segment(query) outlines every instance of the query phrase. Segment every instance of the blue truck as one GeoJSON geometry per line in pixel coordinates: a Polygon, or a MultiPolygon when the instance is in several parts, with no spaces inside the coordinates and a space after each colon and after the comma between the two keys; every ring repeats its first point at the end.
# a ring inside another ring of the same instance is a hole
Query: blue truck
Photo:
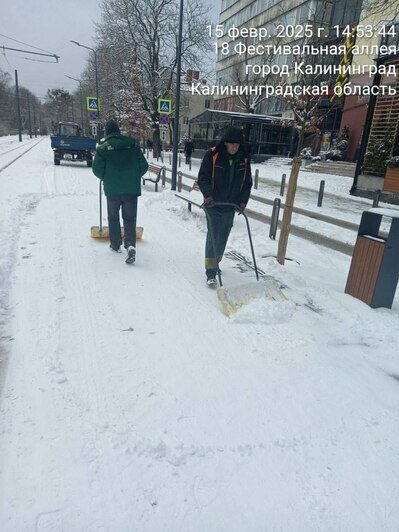
{"type": "Polygon", "coordinates": [[[88,167],[92,167],[93,158],[96,147],[96,140],[90,137],[81,136],[81,129],[77,123],[71,122],[59,122],[57,133],[51,136],[51,147],[54,153],[54,165],[60,165],[61,160],[76,161],[86,161],[88,167]]]}

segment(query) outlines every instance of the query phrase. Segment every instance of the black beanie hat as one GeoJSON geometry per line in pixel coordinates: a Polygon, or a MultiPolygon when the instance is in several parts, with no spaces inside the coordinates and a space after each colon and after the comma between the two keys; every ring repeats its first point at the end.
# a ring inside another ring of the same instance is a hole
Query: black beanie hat
{"type": "Polygon", "coordinates": [[[113,133],[120,133],[120,130],[116,120],[110,119],[112,120],[107,121],[107,122],[105,126],[105,135],[107,136],[113,133]]]}
{"type": "Polygon", "coordinates": [[[243,139],[243,134],[241,129],[236,127],[229,127],[224,133],[221,140],[223,142],[238,143],[243,144],[244,140],[243,139]]]}

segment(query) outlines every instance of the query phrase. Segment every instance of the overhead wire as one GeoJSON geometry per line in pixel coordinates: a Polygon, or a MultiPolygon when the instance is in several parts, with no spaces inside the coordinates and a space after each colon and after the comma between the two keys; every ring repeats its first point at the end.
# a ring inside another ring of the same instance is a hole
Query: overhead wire
{"type": "Polygon", "coordinates": [[[39,60],[35,59],[33,59],[24,57],[21,59],[24,59],[30,61],[45,63],[49,63],[54,64],[54,61],[39,60]]]}
{"type": "Polygon", "coordinates": [[[8,58],[6,54],[5,55],[5,51],[4,50],[2,55],[4,56],[4,57],[7,63],[12,70],[13,68],[9,61],[8,62],[8,58]]]}
{"type": "Polygon", "coordinates": [[[53,53],[35,46],[18,40],[0,33],[0,36],[4,37],[20,44],[23,44],[37,50],[39,50],[46,53],[52,54],[53,53]]]}

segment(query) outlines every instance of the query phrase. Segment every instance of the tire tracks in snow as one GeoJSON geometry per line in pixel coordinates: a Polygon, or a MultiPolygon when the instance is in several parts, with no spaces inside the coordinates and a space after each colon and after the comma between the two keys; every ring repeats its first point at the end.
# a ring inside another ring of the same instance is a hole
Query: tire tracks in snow
{"type": "MultiPolygon", "coordinates": [[[[32,501],[43,501],[44,483],[51,486],[53,499],[61,498],[63,509],[62,515],[49,505],[48,511],[38,513],[36,519],[37,525],[59,523],[68,512],[74,487],[69,477],[63,478],[62,471],[65,466],[59,453],[62,448],[58,445],[64,433],[64,424],[71,430],[67,437],[73,443],[63,445],[69,451],[68,462],[83,455],[88,482],[87,491],[92,500],[89,506],[97,509],[96,521],[99,527],[111,513],[114,493],[112,464],[109,450],[112,446],[112,437],[109,433],[110,422],[106,380],[102,379],[97,357],[103,351],[102,336],[98,336],[93,309],[97,308],[95,295],[87,284],[87,272],[83,271],[76,254],[73,236],[63,222],[59,207],[64,197],[54,197],[49,201],[41,201],[36,218],[21,239],[28,261],[16,260],[16,282],[13,294],[15,309],[14,329],[17,337],[15,353],[20,355],[21,361],[14,370],[26,376],[29,404],[12,389],[7,391],[8,398],[2,416],[6,418],[9,432],[18,440],[15,433],[22,427],[24,417],[32,417],[33,423],[22,431],[31,435],[29,441],[38,441],[40,433],[44,435],[43,443],[37,446],[34,463],[28,464],[31,451],[20,446],[7,452],[27,463],[23,469],[36,479],[41,479],[32,501]],[[81,344],[68,343],[67,335],[71,331],[75,327],[82,327],[81,344]],[[73,299],[75,315],[71,316],[64,307],[65,297],[73,299]],[[40,235],[39,245],[31,251],[28,245],[37,229],[40,235]],[[28,375],[21,366],[22,362],[30,368],[28,375]],[[46,253],[46,247],[52,250],[50,262],[46,253]],[[38,292],[33,293],[32,284],[38,292]],[[46,222],[51,219],[51,226],[46,222]]],[[[17,483],[24,484],[21,477],[17,483]]]]}
{"type": "MultiPolygon", "coordinates": [[[[43,297],[43,290],[48,282],[57,287],[56,276],[57,248],[49,236],[53,251],[51,262],[40,265],[39,248],[36,231],[38,224],[35,217],[31,220],[22,222],[26,227],[19,239],[20,246],[16,252],[13,289],[10,297],[14,318],[12,323],[15,339],[13,346],[13,358],[9,370],[10,375],[6,382],[6,391],[2,408],[2,413],[12,446],[7,448],[8,463],[11,455],[18,467],[13,476],[12,488],[6,504],[16,504],[17,492],[25,492],[30,505],[34,506],[40,494],[46,493],[47,483],[51,484],[53,497],[58,497],[62,484],[62,477],[55,464],[52,452],[43,454],[43,448],[39,443],[41,434],[50,429],[49,447],[51,452],[58,447],[58,440],[51,414],[45,406],[50,387],[56,388],[62,369],[56,362],[59,349],[59,338],[56,333],[59,329],[59,318],[54,298],[43,297]],[[33,285],[37,290],[34,298],[29,297],[33,285]],[[14,389],[13,383],[18,382],[19,386],[14,389]],[[38,323],[44,323],[44,327],[37,327],[38,323]],[[31,267],[39,261],[38,267],[31,267]]],[[[24,529],[29,525],[22,521],[23,512],[17,512],[16,519],[22,519],[17,528],[24,529]]],[[[30,213],[35,216],[39,200],[31,206],[30,213]]],[[[37,522],[42,521],[40,515],[37,522]]]]}
{"type": "Polygon", "coordinates": [[[86,168],[73,167],[72,165],[55,166],[48,161],[43,172],[41,189],[44,195],[50,196],[63,195],[94,195],[86,185],[86,181],[85,178],[93,179],[93,174],[87,172],[86,168]],[[81,170],[82,175],[79,175],[79,170],[81,170]],[[86,187],[86,192],[81,191],[86,187]]]}
{"type": "MultiPolygon", "coordinates": [[[[12,274],[17,257],[17,246],[25,230],[29,226],[27,216],[34,212],[42,198],[58,196],[89,196],[95,194],[89,191],[82,192],[82,183],[81,176],[75,172],[73,167],[66,165],[61,167],[55,167],[50,161],[45,167],[41,180],[41,192],[19,195],[18,202],[0,224],[0,242],[3,252],[0,258],[0,304],[0,393],[6,371],[9,352],[9,343],[14,340],[7,326],[10,314],[8,296],[11,286],[12,274]]],[[[41,138],[11,162],[14,162],[39,144],[44,139],[41,138]]],[[[93,176],[82,168],[85,176],[93,176]]],[[[37,235],[32,235],[35,240],[37,235]]]]}
{"type": "Polygon", "coordinates": [[[62,228],[61,237],[63,244],[63,268],[64,274],[63,287],[74,300],[74,309],[76,313],[72,319],[76,325],[80,326],[81,334],[81,349],[77,355],[78,366],[81,379],[79,391],[86,391],[83,402],[79,401],[80,419],[83,428],[81,445],[88,469],[89,481],[93,503],[103,515],[96,515],[96,521],[99,526],[106,521],[106,516],[112,512],[112,496],[105,497],[105,494],[115,494],[113,465],[110,459],[111,438],[109,433],[112,422],[108,398],[108,384],[104,376],[104,368],[100,368],[99,361],[106,351],[101,331],[94,315],[94,309],[98,309],[98,298],[93,290],[93,284],[87,277],[88,272],[83,269],[76,255],[76,244],[69,231],[65,230],[62,219],[57,215],[57,226],[62,228]]]}
{"type": "Polygon", "coordinates": [[[1,393],[6,372],[10,347],[10,342],[14,341],[10,327],[9,321],[10,316],[9,293],[13,279],[13,272],[19,251],[18,246],[20,242],[21,235],[25,229],[29,225],[27,217],[33,214],[36,209],[40,199],[36,194],[20,195],[18,204],[13,207],[3,223],[0,223],[0,245],[2,249],[2,254],[0,258],[0,299],[0,393],[1,393]]]}

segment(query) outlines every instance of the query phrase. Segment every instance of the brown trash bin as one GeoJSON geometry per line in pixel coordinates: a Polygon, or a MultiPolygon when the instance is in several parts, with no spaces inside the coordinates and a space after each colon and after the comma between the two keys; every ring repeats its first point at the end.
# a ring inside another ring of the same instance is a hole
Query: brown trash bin
{"type": "Polygon", "coordinates": [[[399,210],[374,208],[363,212],[346,285],[345,292],[361,300],[373,308],[383,307],[391,309],[399,277],[399,210]],[[379,232],[383,216],[391,219],[391,226],[387,237],[379,232]]]}

